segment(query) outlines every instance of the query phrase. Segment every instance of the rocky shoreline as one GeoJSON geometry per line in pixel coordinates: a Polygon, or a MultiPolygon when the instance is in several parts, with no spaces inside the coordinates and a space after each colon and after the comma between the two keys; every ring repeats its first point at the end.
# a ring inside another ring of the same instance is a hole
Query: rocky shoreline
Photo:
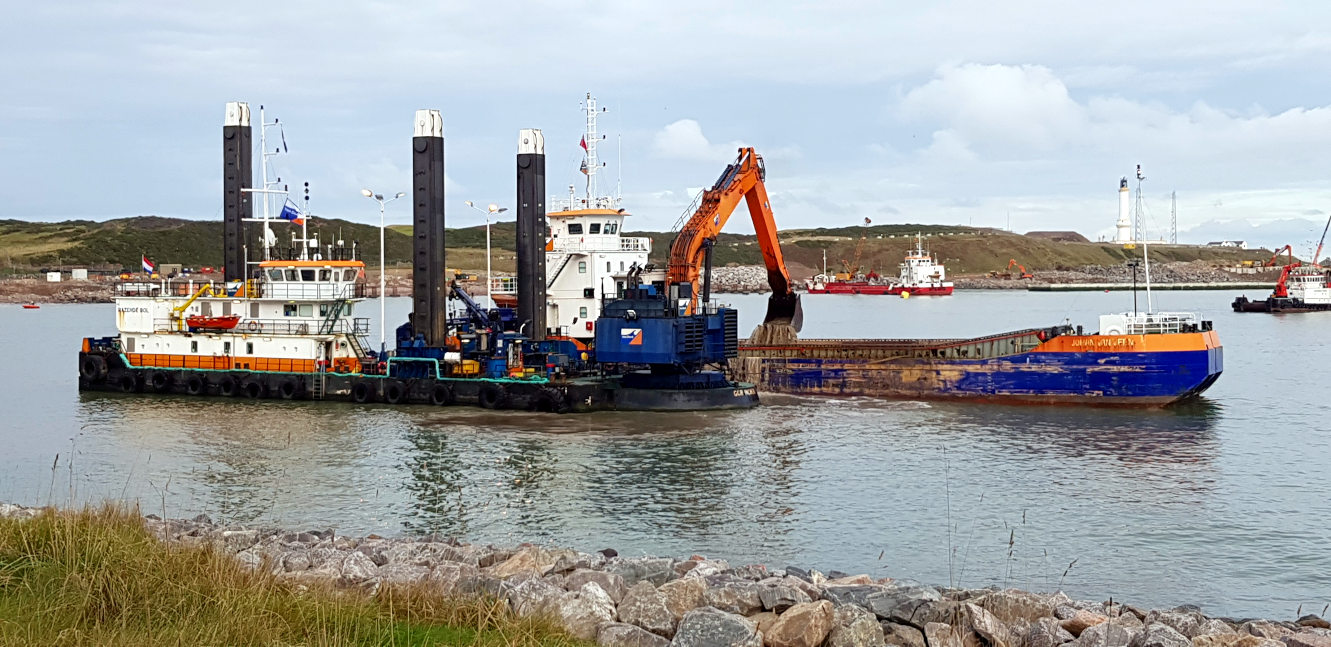
{"type": "Polygon", "coordinates": [[[57,283],[51,283],[44,280],[24,278],[0,280],[0,303],[110,303],[114,302],[112,283],[108,281],[64,281],[57,283]]]}
{"type": "MultiPolygon", "coordinates": [[[[686,557],[624,557],[607,548],[592,553],[532,544],[512,546],[477,545],[435,535],[418,538],[344,537],[331,529],[301,532],[269,527],[215,524],[204,514],[189,520],[163,519],[151,514],[143,518],[146,529],[164,543],[186,546],[210,546],[255,569],[265,569],[296,587],[328,586],[375,595],[385,586],[418,586],[445,596],[483,595],[503,599],[518,616],[545,614],[575,636],[608,647],[1252,647],[1331,647],[1331,623],[1313,614],[1294,621],[1209,617],[1193,606],[1148,610],[1118,601],[1073,600],[1061,592],[1049,594],[997,588],[975,589],[936,587],[913,581],[785,566],[737,565],[697,555],[686,557]]],[[[41,515],[45,509],[0,503],[0,518],[23,519],[41,515]]]]}
{"type": "MultiPolygon", "coordinates": [[[[1034,284],[1101,284],[1108,283],[1127,284],[1133,281],[1132,269],[1128,265],[1089,266],[1060,270],[1042,270],[1033,272],[1033,280],[992,278],[985,275],[950,275],[956,289],[1023,290],[1034,284]]],[[[1273,282],[1279,277],[1280,268],[1275,268],[1262,272],[1244,274],[1222,270],[1205,261],[1152,263],[1151,278],[1153,284],[1273,282]]],[[[713,267],[712,274],[712,291],[717,294],[744,294],[769,292],[766,269],[760,266],[713,267]]],[[[1145,271],[1138,269],[1138,280],[1144,285],[1145,271]]]]}

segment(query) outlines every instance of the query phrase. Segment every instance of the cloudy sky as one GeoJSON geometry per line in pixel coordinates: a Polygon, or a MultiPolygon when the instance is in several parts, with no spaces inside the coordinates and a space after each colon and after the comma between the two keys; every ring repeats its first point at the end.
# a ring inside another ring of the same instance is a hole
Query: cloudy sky
{"type": "MultiPolygon", "coordinates": [[[[1,45],[0,218],[95,219],[151,214],[204,219],[221,218],[220,128],[225,101],[245,101],[283,122],[289,152],[275,158],[275,171],[291,184],[312,183],[314,212],[370,222],[378,215],[359,189],[392,192],[409,188],[411,118],[415,108],[440,108],[447,124],[450,225],[481,222],[462,201],[511,203],[517,130],[534,126],[546,131],[550,192],[578,181],[580,102],[591,91],[608,110],[600,123],[609,184],[619,177],[637,229],[668,229],[690,200],[689,191],[711,183],[740,144],[755,146],[768,159],[770,192],[782,227],[908,222],[973,224],[1017,229],[1074,229],[1092,238],[1112,233],[1118,179],[1143,164],[1151,230],[1168,228],[1170,191],[1177,191],[1182,242],[1233,236],[1268,245],[1316,241],[1331,203],[1331,4],[1314,2],[817,2],[453,2],[69,2],[5,3],[1,45]]],[[[408,222],[406,202],[389,208],[394,221],[408,222]]]]}

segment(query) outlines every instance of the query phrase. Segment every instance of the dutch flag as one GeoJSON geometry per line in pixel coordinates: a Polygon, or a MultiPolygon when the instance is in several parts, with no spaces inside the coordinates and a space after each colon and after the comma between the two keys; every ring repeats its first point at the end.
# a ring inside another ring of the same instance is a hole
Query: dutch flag
{"type": "Polygon", "coordinates": [[[142,256],[142,268],[145,273],[151,274],[155,272],[155,264],[150,261],[146,256],[142,256]]]}

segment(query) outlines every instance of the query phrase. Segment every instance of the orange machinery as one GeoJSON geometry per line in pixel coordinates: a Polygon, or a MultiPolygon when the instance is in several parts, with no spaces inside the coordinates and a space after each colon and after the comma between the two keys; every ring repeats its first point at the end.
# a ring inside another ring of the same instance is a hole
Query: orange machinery
{"type": "Polygon", "coordinates": [[[764,323],[790,324],[797,332],[802,326],[802,310],[798,296],[794,291],[779,244],[778,234],[765,185],[765,168],[762,158],[751,148],[740,148],[738,158],[727,167],[715,184],[702,195],[697,209],[682,227],[671,245],[666,284],[691,283],[693,288],[686,314],[696,313],[699,302],[699,278],[710,271],[712,245],[740,201],[744,199],[752,219],[772,290],[764,323]]]}

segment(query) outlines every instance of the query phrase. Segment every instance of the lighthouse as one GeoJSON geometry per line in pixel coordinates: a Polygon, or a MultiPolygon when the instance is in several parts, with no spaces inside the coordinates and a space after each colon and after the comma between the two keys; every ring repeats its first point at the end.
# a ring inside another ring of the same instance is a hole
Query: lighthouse
{"type": "Polygon", "coordinates": [[[1116,223],[1116,233],[1113,242],[1118,243],[1129,243],[1134,242],[1129,206],[1130,200],[1130,194],[1126,177],[1120,179],[1119,198],[1119,204],[1118,219],[1116,223]]]}

